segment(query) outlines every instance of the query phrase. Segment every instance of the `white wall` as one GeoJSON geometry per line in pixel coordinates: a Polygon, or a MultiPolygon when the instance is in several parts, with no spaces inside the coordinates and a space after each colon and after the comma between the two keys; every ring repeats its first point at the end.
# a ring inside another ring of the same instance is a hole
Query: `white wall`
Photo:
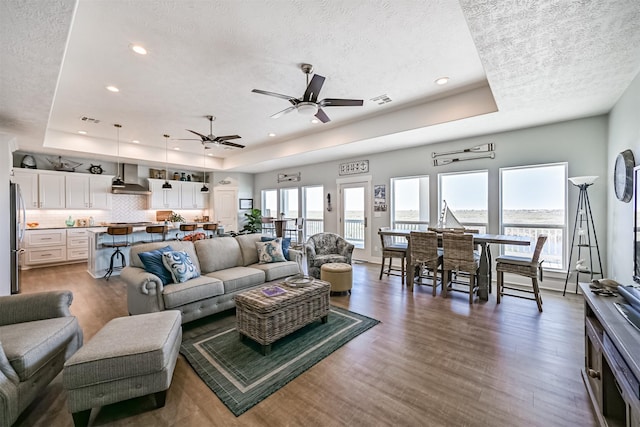
{"type": "Polygon", "coordinates": [[[613,190],[613,174],[616,157],[623,150],[632,149],[637,165],[640,161],[640,73],[610,112],[609,119],[607,162],[608,212],[608,245],[610,249],[607,255],[609,268],[609,276],[619,282],[628,284],[632,283],[633,265],[633,220],[633,200],[629,203],[623,203],[617,199],[613,190]]]}
{"type": "MultiPolygon", "coordinates": [[[[333,206],[337,203],[336,184],[339,163],[354,160],[369,160],[369,169],[373,185],[384,183],[387,187],[387,203],[390,203],[390,179],[394,177],[430,175],[430,216],[432,222],[437,220],[437,178],[439,173],[487,169],[489,173],[489,207],[490,215],[488,232],[496,234],[499,230],[499,168],[560,162],[568,162],[568,176],[597,175],[601,178],[588,190],[604,265],[606,262],[607,244],[606,233],[607,227],[606,210],[608,185],[607,172],[607,115],[588,118],[513,131],[465,139],[449,141],[435,144],[331,162],[258,174],[255,175],[254,205],[259,206],[261,190],[294,186],[323,185],[326,193],[331,193],[333,206]],[[490,142],[494,143],[496,148],[496,158],[460,162],[438,167],[433,166],[431,152],[461,149],[490,142]],[[277,184],[277,173],[292,173],[301,172],[301,182],[277,184]]],[[[380,252],[373,249],[374,245],[378,245],[377,228],[390,225],[390,210],[372,219],[370,223],[372,250],[369,259],[379,262],[380,252]]],[[[577,188],[567,183],[569,232],[573,225],[578,194],[577,188]]],[[[335,209],[331,212],[324,211],[325,230],[336,232],[338,213],[335,209]]]]}

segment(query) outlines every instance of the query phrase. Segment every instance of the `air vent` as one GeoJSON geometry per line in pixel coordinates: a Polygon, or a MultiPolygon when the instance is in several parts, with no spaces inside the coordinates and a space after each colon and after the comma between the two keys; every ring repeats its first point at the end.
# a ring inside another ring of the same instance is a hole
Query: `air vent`
{"type": "Polygon", "coordinates": [[[379,104],[377,105],[382,105],[388,103],[392,101],[388,96],[387,94],[382,94],[384,95],[376,96],[378,97],[371,98],[371,100],[379,104]]]}
{"type": "Polygon", "coordinates": [[[91,118],[86,116],[82,116],[84,117],[81,117],[81,120],[85,122],[88,122],[96,124],[100,123],[100,121],[99,119],[91,118]]]}

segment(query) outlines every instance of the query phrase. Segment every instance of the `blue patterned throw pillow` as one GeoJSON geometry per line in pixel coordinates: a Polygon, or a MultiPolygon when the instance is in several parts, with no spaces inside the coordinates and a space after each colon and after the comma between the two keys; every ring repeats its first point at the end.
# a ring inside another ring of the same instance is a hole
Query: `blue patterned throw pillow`
{"type": "Polygon", "coordinates": [[[162,258],[162,253],[172,251],[171,246],[167,246],[151,251],[139,253],[138,255],[145,267],[146,271],[159,277],[163,284],[166,285],[174,282],[171,273],[165,267],[162,258]]]}
{"type": "Polygon", "coordinates": [[[271,241],[261,242],[255,242],[256,247],[258,252],[259,263],[263,264],[266,263],[282,262],[286,261],[282,249],[282,238],[277,238],[271,241]]]}
{"type": "MultiPolygon", "coordinates": [[[[286,260],[289,260],[289,250],[291,242],[291,238],[289,237],[283,237],[285,238],[280,238],[282,241],[282,251],[284,256],[286,260]]],[[[275,240],[277,238],[266,236],[262,236],[261,239],[262,242],[271,241],[275,240]]]]}
{"type": "Polygon", "coordinates": [[[184,251],[171,251],[162,253],[162,260],[164,265],[171,273],[174,283],[182,283],[192,278],[200,277],[200,275],[196,267],[193,263],[188,254],[184,251]]]}

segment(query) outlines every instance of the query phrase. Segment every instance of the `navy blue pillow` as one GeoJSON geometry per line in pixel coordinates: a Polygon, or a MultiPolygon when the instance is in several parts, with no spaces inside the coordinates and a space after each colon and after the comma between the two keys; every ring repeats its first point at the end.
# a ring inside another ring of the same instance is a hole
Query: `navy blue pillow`
{"type": "MultiPolygon", "coordinates": [[[[291,242],[291,238],[287,237],[288,238],[282,238],[282,246],[283,254],[286,260],[289,260],[289,249],[291,242]]],[[[275,240],[276,237],[262,236],[261,239],[262,242],[270,241],[275,240]]]]}
{"type": "Polygon", "coordinates": [[[173,251],[170,245],[153,251],[139,253],[138,255],[145,267],[146,271],[159,277],[164,285],[173,283],[173,278],[170,271],[166,269],[162,259],[162,253],[173,251]]]}

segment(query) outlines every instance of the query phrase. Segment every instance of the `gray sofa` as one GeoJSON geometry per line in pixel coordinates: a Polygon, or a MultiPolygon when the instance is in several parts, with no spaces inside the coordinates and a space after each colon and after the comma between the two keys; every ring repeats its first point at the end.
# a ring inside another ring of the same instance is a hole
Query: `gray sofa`
{"type": "Polygon", "coordinates": [[[83,334],[76,317],[72,316],[69,310],[73,297],[71,291],[53,291],[48,292],[0,297],[0,426],[10,426],[27,407],[62,369],[65,361],[69,358],[83,345],[83,334]]]}
{"type": "Polygon", "coordinates": [[[130,314],[150,313],[169,309],[182,311],[182,324],[235,307],[234,296],[238,293],[254,288],[270,281],[301,273],[302,252],[289,249],[289,261],[263,264],[258,264],[258,255],[255,243],[261,240],[261,234],[250,234],[233,237],[220,237],[194,241],[166,241],[135,245],[131,248],[129,265],[123,269],[120,276],[127,284],[128,309],[130,314]],[[164,285],[159,277],[146,271],[138,254],[167,246],[176,251],[186,251],[200,273],[200,277],[190,279],[183,283],[164,285]]]}

